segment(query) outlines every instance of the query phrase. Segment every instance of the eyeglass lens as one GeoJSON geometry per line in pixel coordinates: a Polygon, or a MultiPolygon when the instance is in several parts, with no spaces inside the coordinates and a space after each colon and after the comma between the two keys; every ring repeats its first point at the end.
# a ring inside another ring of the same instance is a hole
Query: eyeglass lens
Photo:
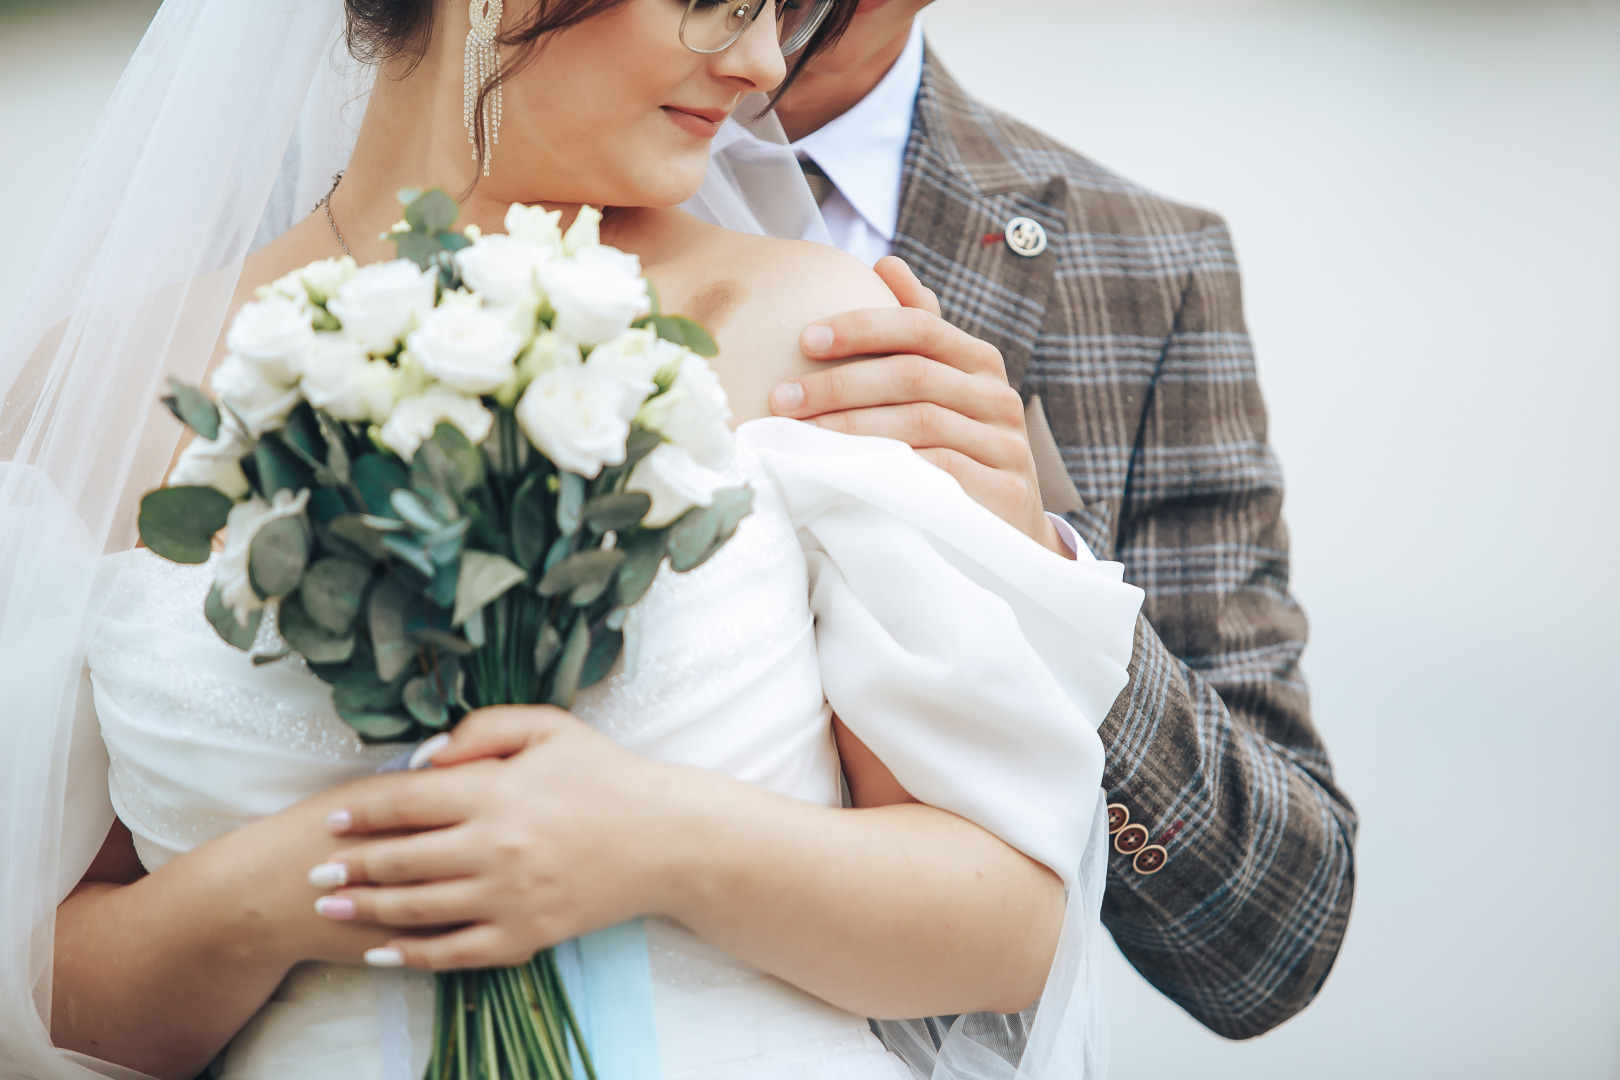
{"type": "MultiPolygon", "coordinates": [[[[681,42],[698,53],[713,53],[721,51],[735,43],[760,14],[767,0],[690,0],[680,30],[681,42]]],[[[835,0],[777,0],[775,7],[778,39],[785,55],[795,53],[806,45],[831,9],[835,0]]]]}

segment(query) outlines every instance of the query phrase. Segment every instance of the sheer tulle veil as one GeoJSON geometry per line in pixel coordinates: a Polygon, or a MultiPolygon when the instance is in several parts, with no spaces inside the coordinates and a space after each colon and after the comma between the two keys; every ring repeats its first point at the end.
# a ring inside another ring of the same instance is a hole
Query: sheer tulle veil
{"type": "MultiPolygon", "coordinates": [[[[125,72],[69,184],[66,206],[36,277],[0,347],[0,746],[0,1075],[55,1080],[134,1073],[52,1048],[49,1037],[54,910],[86,871],[112,821],[102,746],[83,669],[83,629],[93,617],[100,555],[134,546],[138,496],[161,482],[181,429],[156,402],[168,377],[200,383],[248,253],[306,215],[347,159],[368,96],[370,72],[350,60],[342,45],[342,0],[166,0],[125,72]]],[[[967,1016],[947,1028],[914,1024],[883,1024],[885,1036],[922,1074],[966,1080],[1101,1076],[1107,1054],[1097,987],[1105,843],[1099,815],[1068,913],[1062,947],[1039,1014],[999,1021],[967,1016]],[[1027,1047],[1021,1069],[992,1051],[1011,1031],[1027,1047]]],[[[774,148],[743,140],[721,148],[704,188],[687,208],[727,228],[797,237],[814,236],[820,220],[800,172],[778,134],[774,148]]]]}

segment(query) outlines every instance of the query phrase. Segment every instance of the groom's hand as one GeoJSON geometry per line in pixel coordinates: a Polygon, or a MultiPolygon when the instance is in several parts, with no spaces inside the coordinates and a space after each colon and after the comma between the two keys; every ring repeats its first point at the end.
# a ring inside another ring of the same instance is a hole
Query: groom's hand
{"type": "Polygon", "coordinates": [[[772,412],[846,433],[890,437],[910,444],[922,457],[954,476],[972,498],[1056,553],[1071,554],[1043,509],[1019,394],[1008,385],[1002,356],[997,348],[969,335],[942,319],[938,300],[897,256],[878,261],[875,269],[900,302],[901,308],[851,311],[809,325],[800,336],[804,355],[819,362],[868,357],[782,383],[770,397],[772,412]]]}

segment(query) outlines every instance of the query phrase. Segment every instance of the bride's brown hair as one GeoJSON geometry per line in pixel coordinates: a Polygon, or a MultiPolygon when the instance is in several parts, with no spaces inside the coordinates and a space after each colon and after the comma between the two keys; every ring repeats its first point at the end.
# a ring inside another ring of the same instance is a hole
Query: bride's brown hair
{"type": "MultiPolygon", "coordinates": [[[[422,59],[432,39],[437,5],[460,0],[345,0],[347,47],[353,56],[364,63],[383,64],[404,60],[408,73],[422,59]]],[[[611,10],[627,0],[536,0],[528,17],[500,36],[500,45],[518,50],[498,79],[511,79],[533,60],[547,35],[611,10]]],[[[857,0],[835,0],[835,6],[809,43],[792,62],[785,79],[771,97],[772,106],[786,92],[811,58],[835,44],[851,23],[858,6],[857,0]]],[[[480,92],[474,138],[479,162],[485,155],[484,99],[496,86],[493,79],[480,92]]]]}

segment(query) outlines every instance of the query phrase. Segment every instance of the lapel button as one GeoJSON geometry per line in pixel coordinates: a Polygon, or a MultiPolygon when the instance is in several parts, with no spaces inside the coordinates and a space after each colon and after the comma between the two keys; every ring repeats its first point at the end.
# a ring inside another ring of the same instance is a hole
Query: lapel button
{"type": "Polygon", "coordinates": [[[1038,222],[1026,217],[1015,217],[1008,222],[1005,234],[1007,246],[1016,254],[1026,258],[1036,258],[1045,251],[1048,245],[1048,239],[1045,230],[1038,222]]]}

